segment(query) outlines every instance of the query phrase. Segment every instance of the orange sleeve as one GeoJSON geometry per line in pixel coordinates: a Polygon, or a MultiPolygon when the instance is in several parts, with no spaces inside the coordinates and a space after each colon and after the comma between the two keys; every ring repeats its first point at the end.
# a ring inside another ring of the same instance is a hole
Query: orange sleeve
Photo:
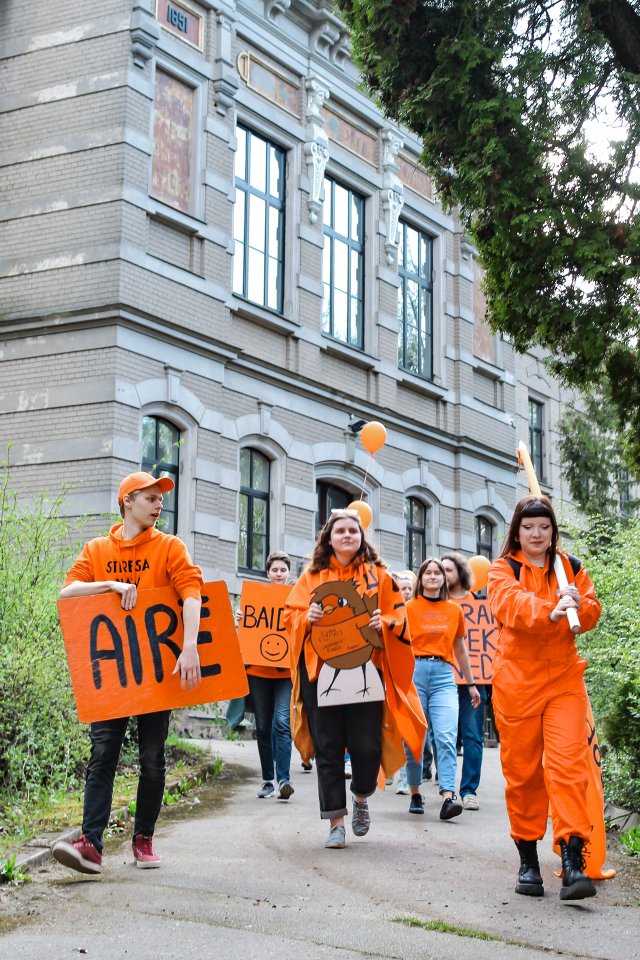
{"type": "Polygon", "coordinates": [[[200,599],[203,580],[201,569],[192,562],[185,544],[177,537],[172,537],[172,541],[169,547],[167,558],[167,573],[173,585],[182,600],[191,597],[200,599]]]}
{"type": "Polygon", "coordinates": [[[88,583],[95,582],[96,578],[93,564],[91,556],[91,542],[85,544],[80,554],[67,574],[62,587],[67,587],[70,583],[77,581],[88,583]]]}
{"type": "Polygon", "coordinates": [[[526,591],[519,580],[515,578],[513,571],[505,558],[500,558],[492,564],[489,571],[487,588],[489,604],[494,617],[502,626],[518,632],[536,634],[543,625],[550,633],[555,633],[559,636],[564,636],[566,632],[563,624],[551,622],[549,615],[556,604],[540,598],[526,591]]]}
{"type": "MultiPolygon", "coordinates": [[[[573,579],[581,597],[581,605],[578,614],[581,626],[581,633],[587,632],[595,627],[599,619],[602,610],[601,605],[595,594],[594,585],[588,573],[582,565],[580,569],[573,579]]],[[[571,575],[568,582],[572,582],[571,575]]]]}
{"type": "Polygon", "coordinates": [[[458,613],[457,622],[453,638],[454,640],[466,637],[466,631],[464,618],[464,614],[461,606],[457,604],[456,605],[458,613]]]}

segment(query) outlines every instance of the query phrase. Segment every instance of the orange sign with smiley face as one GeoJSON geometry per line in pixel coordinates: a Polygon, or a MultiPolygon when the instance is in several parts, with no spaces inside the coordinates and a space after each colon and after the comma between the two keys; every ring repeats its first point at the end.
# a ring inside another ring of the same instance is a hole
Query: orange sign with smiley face
{"type": "Polygon", "coordinates": [[[290,652],[288,636],[284,626],[284,605],[292,587],[287,585],[247,582],[243,583],[240,601],[242,615],[238,627],[238,636],[243,662],[247,665],[255,665],[286,668],[290,668],[290,652]]]}

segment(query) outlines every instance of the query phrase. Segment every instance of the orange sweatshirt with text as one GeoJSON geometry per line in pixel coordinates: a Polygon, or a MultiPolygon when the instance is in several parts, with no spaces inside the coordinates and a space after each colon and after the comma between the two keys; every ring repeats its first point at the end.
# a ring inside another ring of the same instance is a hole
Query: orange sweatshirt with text
{"type": "Polygon", "coordinates": [[[108,536],[97,537],[86,543],[67,575],[64,587],[75,581],[87,582],[106,581],[110,580],[135,584],[141,590],[169,586],[173,586],[182,600],[189,597],[200,598],[203,579],[201,569],[193,564],[185,544],[177,537],[158,530],[154,527],[144,530],[132,540],[124,540],[122,536],[122,522],[112,527],[108,536]]]}
{"type": "Polygon", "coordinates": [[[464,615],[461,606],[448,600],[432,601],[422,595],[408,601],[406,605],[411,640],[414,656],[438,656],[454,666],[453,644],[455,640],[465,635],[464,615]]]}

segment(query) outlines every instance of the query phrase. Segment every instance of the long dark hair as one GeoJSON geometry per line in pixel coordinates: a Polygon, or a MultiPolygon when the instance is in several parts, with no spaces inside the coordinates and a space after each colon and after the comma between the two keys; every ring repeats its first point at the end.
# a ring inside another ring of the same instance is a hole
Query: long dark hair
{"type": "Polygon", "coordinates": [[[472,578],[471,570],[465,557],[460,553],[456,551],[452,551],[442,555],[440,559],[442,561],[449,560],[455,565],[458,575],[461,587],[466,591],[470,591],[472,578]]]}
{"type": "Polygon", "coordinates": [[[504,557],[521,548],[519,537],[520,526],[523,519],[539,517],[546,517],[552,524],[552,536],[549,551],[549,559],[548,576],[553,571],[559,537],[559,530],[557,520],[550,500],[545,496],[530,495],[521,499],[516,505],[505,541],[500,556],[504,557]]]}
{"type": "Polygon", "coordinates": [[[443,582],[438,599],[443,600],[448,600],[449,594],[446,573],[441,561],[437,558],[433,557],[427,557],[420,566],[417,576],[416,583],[414,587],[414,597],[424,596],[424,590],[422,582],[422,577],[427,568],[430,563],[435,563],[438,567],[443,577],[443,582]]]}
{"type": "Polygon", "coordinates": [[[331,545],[331,532],[336,522],[343,519],[352,519],[359,525],[361,536],[361,544],[351,561],[366,561],[378,566],[386,566],[373,546],[366,540],[364,530],[356,510],[339,510],[333,512],[319,532],[317,538],[308,568],[309,572],[316,573],[329,567],[331,558],[335,554],[331,545]]]}

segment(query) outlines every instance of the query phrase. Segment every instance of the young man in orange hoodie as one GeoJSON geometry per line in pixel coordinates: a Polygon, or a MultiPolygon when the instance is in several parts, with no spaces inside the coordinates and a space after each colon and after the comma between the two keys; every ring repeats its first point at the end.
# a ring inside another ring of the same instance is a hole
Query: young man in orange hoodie
{"type": "MultiPolygon", "coordinates": [[[[81,597],[113,592],[120,595],[123,610],[132,610],[136,603],[138,590],[173,586],[183,602],[184,642],[173,673],[180,673],[182,686],[194,687],[202,680],[197,645],[200,618],[202,575],[200,569],[192,563],[185,545],[178,537],[161,532],[155,527],[162,509],[163,495],[175,487],[172,479],[165,477],[159,479],[146,472],[137,472],[124,478],[119,488],[118,499],[123,522],[115,525],[107,536],[95,538],[86,544],[68,574],[60,594],[62,598],[81,597]]],[[[85,787],[82,836],[72,843],[60,841],[53,846],[54,857],[61,863],[82,873],[99,874],[102,868],[102,836],[110,815],[115,773],[129,717],[91,723],[91,752],[85,787]]],[[[163,799],[166,769],[165,744],[169,729],[170,710],[137,716],[140,768],[132,848],[135,864],[142,868],[156,868],[161,863],[152,846],[152,837],[163,799]]]]}

